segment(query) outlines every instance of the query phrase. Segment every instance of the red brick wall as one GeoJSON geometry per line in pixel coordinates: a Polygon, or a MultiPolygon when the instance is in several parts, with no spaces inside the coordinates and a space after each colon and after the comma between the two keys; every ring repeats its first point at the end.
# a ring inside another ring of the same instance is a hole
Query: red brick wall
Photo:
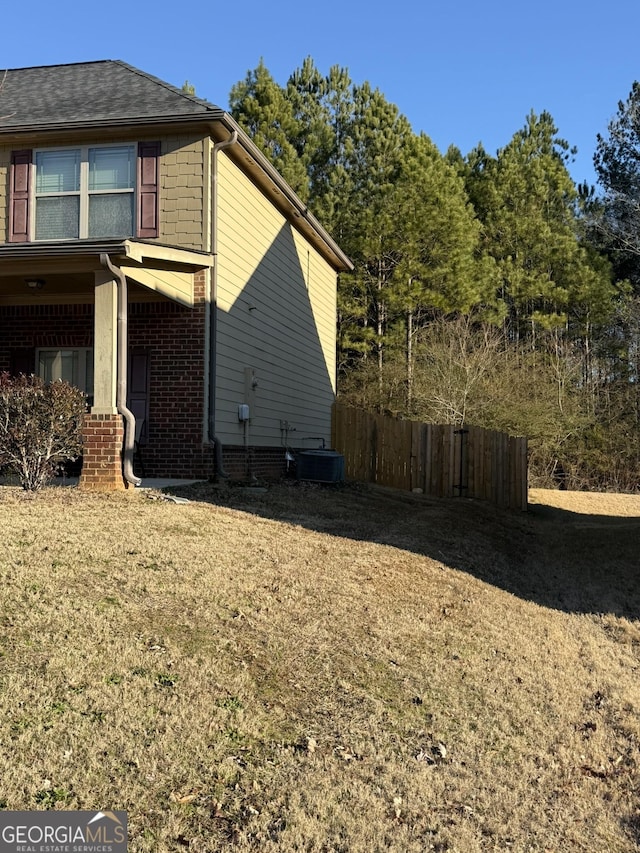
{"type": "Polygon", "coordinates": [[[146,443],[142,450],[146,476],[157,474],[176,476],[209,476],[212,472],[212,455],[209,448],[203,447],[205,361],[204,338],[204,305],[197,305],[194,309],[183,308],[173,302],[130,305],[129,320],[129,347],[144,350],[148,353],[150,381],[149,408],[146,443]]]}
{"type": "MultiPolygon", "coordinates": [[[[148,352],[150,383],[149,406],[146,442],[141,451],[146,477],[162,476],[207,478],[215,474],[214,449],[203,441],[206,428],[206,415],[204,403],[206,354],[204,343],[206,308],[204,300],[205,276],[196,275],[195,306],[189,309],[169,301],[129,304],[129,348],[148,352]]],[[[49,306],[0,306],[0,371],[11,369],[11,350],[44,347],[91,347],[93,343],[93,304],[49,306]]],[[[248,457],[245,448],[225,448],[224,459],[225,468],[235,479],[246,479],[251,471],[259,478],[280,476],[284,471],[284,448],[255,448],[248,457]]]]}
{"type": "Polygon", "coordinates": [[[232,446],[226,446],[223,450],[223,463],[226,474],[233,480],[249,480],[253,478],[269,480],[274,480],[283,477],[286,473],[285,449],[281,447],[252,447],[248,448],[232,446]]]}
{"type": "Polygon", "coordinates": [[[121,453],[124,435],[123,418],[119,415],[102,415],[86,414],[83,429],[83,463],[79,486],[84,490],[97,491],[105,491],[125,488],[122,472],[121,453]]]}
{"type": "Polygon", "coordinates": [[[40,347],[89,347],[93,345],[93,305],[60,306],[42,305],[32,306],[0,306],[0,370],[8,370],[10,366],[10,351],[17,348],[40,347]]]}
{"type": "MultiPolygon", "coordinates": [[[[141,348],[148,352],[150,373],[149,418],[147,426],[147,442],[142,451],[146,476],[208,476],[213,474],[213,453],[211,448],[203,445],[205,356],[204,347],[205,306],[202,300],[192,309],[168,302],[132,303],[129,307],[129,348],[141,348]]],[[[49,306],[0,306],[0,370],[10,370],[12,350],[43,347],[93,347],[93,304],[49,306]]]]}
{"type": "Polygon", "coordinates": [[[187,308],[173,302],[133,303],[129,309],[129,344],[131,348],[143,349],[148,353],[150,380],[149,413],[146,443],[142,450],[146,476],[207,477],[213,474],[213,450],[204,442],[205,403],[205,322],[206,318],[205,289],[206,275],[202,272],[195,275],[194,290],[194,308],[187,308]]]}

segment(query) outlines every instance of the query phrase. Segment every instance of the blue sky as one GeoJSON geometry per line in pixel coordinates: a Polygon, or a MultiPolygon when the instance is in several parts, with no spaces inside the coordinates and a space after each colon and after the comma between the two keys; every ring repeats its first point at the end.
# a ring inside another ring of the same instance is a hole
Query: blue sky
{"type": "Polygon", "coordinates": [[[604,133],[620,99],[626,99],[634,80],[640,77],[640,58],[637,48],[640,19],[639,0],[610,0],[606,5],[589,0],[541,0],[524,4],[515,0],[439,2],[432,0],[399,0],[395,3],[334,0],[310,3],[272,4],[257,0],[235,3],[195,0],[182,5],[175,2],[155,7],[118,0],[86,7],[75,0],[33,0],[29,5],[10,4],[3,14],[4,43],[0,66],[10,68],[105,59],[121,59],[180,87],[187,78],[199,95],[226,109],[231,86],[262,60],[280,84],[310,55],[323,73],[335,64],[348,68],[353,82],[369,81],[406,115],[416,132],[425,131],[443,152],[453,143],[465,154],[481,141],[491,154],[508,142],[531,110],[551,112],[561,136],[580,150],[570,170],[576,181],[596,181],[591,162],[598,132],[604,133]]]}

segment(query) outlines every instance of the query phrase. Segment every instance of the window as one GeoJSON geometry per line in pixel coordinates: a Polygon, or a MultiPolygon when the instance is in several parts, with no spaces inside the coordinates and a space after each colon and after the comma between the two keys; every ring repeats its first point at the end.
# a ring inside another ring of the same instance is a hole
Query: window
{"type": "Polygon", "coordinates": [[[133,234],[136,161],[135,147],[131,145],[38,151],[35,156],[35,240],[43,240],[129,236],[133,234]]]}
{"type": "Polygon", "coordinates": [[[9,242],[18,242],[127,237],[149,238],[158,237],[158,166],[160,142],[141,142],[137,144],[78,146],[61,149],[48,149],[13,151],[11,157],[9,208],[9,242]]]}
{"type": "Polygon", "coordinates": [[[93,350],[89,348],[81,348],[79,349],[39,349],[36,355],[38,375],[46,382],[51,382],[59,380],[64,380],[83,391],[90,399],[93,394],[93,350]]]}

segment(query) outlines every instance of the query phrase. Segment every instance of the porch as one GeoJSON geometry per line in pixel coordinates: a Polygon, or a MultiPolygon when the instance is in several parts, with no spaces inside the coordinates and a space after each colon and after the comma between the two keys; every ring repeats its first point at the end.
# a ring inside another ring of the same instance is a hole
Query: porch
{"type": "Polygon", "coordinates": [[[140,439],[145,449],[145,463],[150,475],[190,476],[210,465],[205,431],[208,318],[210,254],[132,240],[106,240],[48,244],[7,244],[0,247],[0,369],[15,373],[38,373],[46,379],[66,378],[87,392],[89,408],[84,427],[84,462],[79,486],[88,489],[119,489],[138,484],[131,465],[136,416],[146,424],[140,439]]]}

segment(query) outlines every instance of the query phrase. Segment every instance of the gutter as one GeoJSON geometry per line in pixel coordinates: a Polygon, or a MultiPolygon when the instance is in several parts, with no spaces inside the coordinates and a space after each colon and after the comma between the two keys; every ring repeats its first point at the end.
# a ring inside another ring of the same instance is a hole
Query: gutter
{"type": "MultiPolygon", "coordinates": [[[[170,128],[178,124],[195,127],[199,125],[208,130],[215,139],[222,129],[235,136],[232,142],[225,140],[215,145],[224,147],[237,143],[262,175],[261,183],[277,206],[279,196],[281,208],[289,207],[289,215],[302,221],[333,258],[336,271],[352,271],[354,265],[275,168],[230,114],[213,104],[209,110],[203,106],[202,110],[183,114],[170,114],[158,116],[130,117],[108,117],[90,120],[52,122],[48,124],[8,125],[0,123],[0,142],[6,135],[11,140],[26,136],[43,139],[49,134],[63,134],[85,132],[95,136],[96,129],[108,128],[114,131],[129,129],[147,129],[157,131],[170,128]],[[269,183],[271,187],[265,187],[264,183],[269,183]]],[[[246,162],[240,157],[237,164],[246,171],[246,162]]]]}
{"type": "Polygon", "coordinates": [[[237,135],[239,143],[264,174],[273,182],[274,188],[278,194],[282,195],[293,209],[294,217],[303,219],[311,228],[339,262],[343,271],[350,271],[354,270],[354,264],[347,256],[301,200],[268,159],[228,113],[224,112],[218,119],[223,126],[237,135]]]}
{"type": "Polygon", "coordinates": [[[47,133],[64,132],[72,132],[105,128],[122,129],[130,127],[161,127],[165,125],[170,126],[179,123],[194,123],[207,124],[212,121],[218,120],[226,113],[220,107],[185,113],[173,113],[162,115],[140,116],[106,116],[102,118],[79,120],[64,120],[45,123],[33,123],[9,124],[0,120],[0,135],[5,134],[14,136],[31,135],[35,134],[40,137],[47,133]]]}
{"type": "Polygon", "coordinates": [[[5,243],[0,245],[0,259],[20,260],[24,258],[29,260],[38,259],[48,259],[54,257],[84,256],[95,258],[95,254],[107,253],[121,255],[128,254],[127,241],[119,240],[94,240],[78,241],[27,243],[5,243]]]}
{"type": "Polygon", "coordinates": [[[117,307],[117,380],[116,403],[118,412],[125,420],[125,431],[123,451],[123,474],[126,482],[134,486],[139,486],[142,481],[133,473],[133,462],[135,435],[135,415],[126,407],[127,389],[127,291],[126,276],[119,267],[113,265],[107,253],[101,253],[100,258],[101,264],[112,274],[117,283],[118,302],[117,307]]]}
{"type": "Polygon", "coordinates": [[[211,278],[211,290],[209,302],[209,355],[208,396],[208,440],[214,444],[216,471],[221,478],[228,479],[228,475],[224,468],[222,452],[223,448],[221,443],[215,432],[216,415],[215,406],[217,359],[217,289],[218,255],[217,223],[218,217],[218,161],[217,156],[219,151],[236,143],[238,136],[238,131],[233,129],[229,138],[214,144],[212,153],[211,176],[211,226],[210,249],[213,259],[211,278]]]}

